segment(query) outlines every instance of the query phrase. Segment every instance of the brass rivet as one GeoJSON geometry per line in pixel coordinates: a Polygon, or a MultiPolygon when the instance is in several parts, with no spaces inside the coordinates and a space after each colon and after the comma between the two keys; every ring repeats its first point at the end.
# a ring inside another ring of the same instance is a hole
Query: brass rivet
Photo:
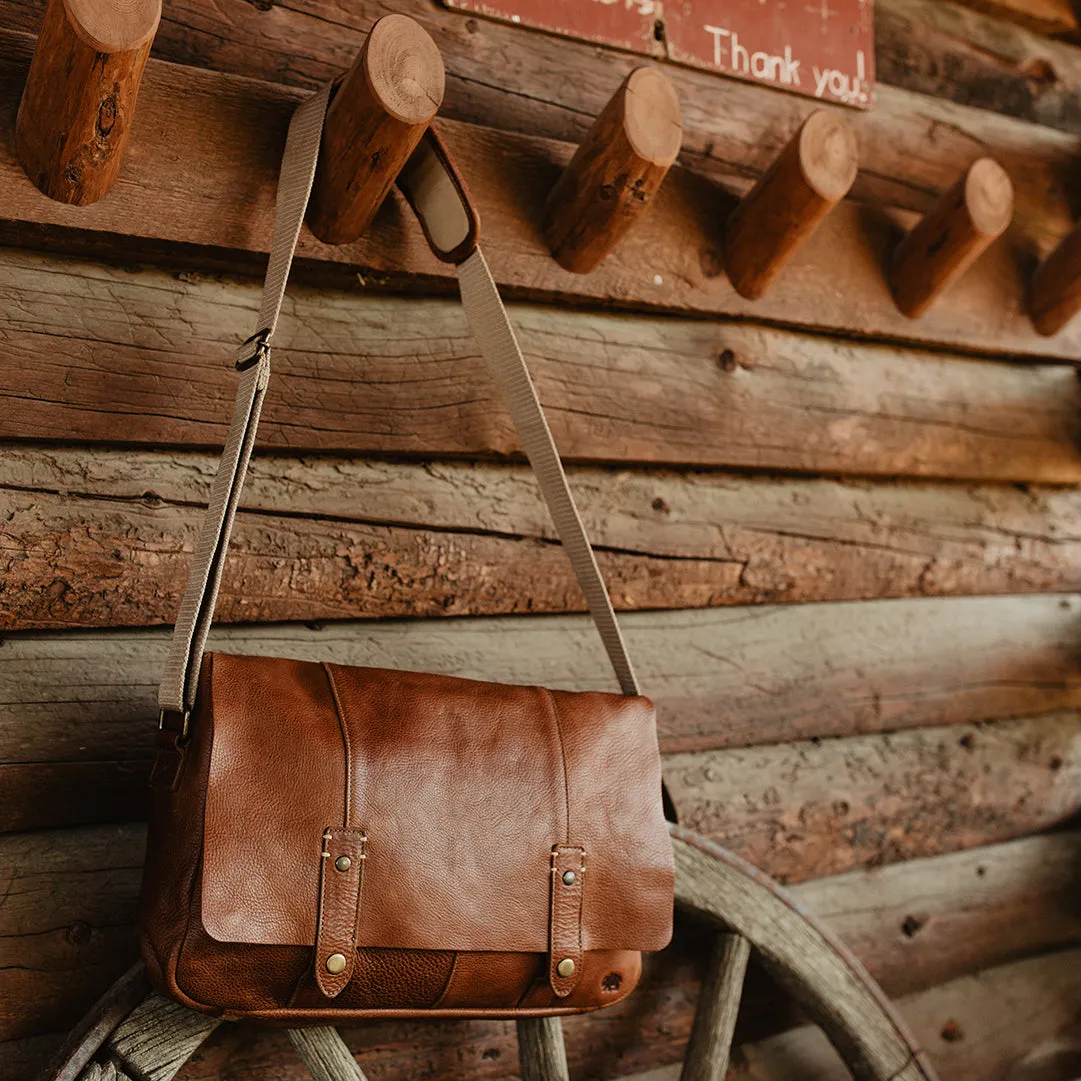
{"type": "Polygon", "coordinates": [[[574,961],[569,958],[565,958],[558,963],[556,971],[559,976],[565,978],[569,977],[574,974],[576,966],[574,961]]]}
{"type": "Polygon", "coordinates": [[[577,877],[574,871],[568,870],[563,873],[562,878],[563,883],[568,886],[572,886],[576,881],[577,877]]]}
{"type": "Polygon", "coordinates": [[[339,872],[346,872],[351,866],[351,860],[348,856],[342,855],[337,858],[334,865],[339,872]]]}
{"type": "Polygon", "coordinates": [[[337,975],[344,971],[347,963],[346,958],[342,953],[334,953],[328,957],[325,967],[330,974],[337,975]]]}

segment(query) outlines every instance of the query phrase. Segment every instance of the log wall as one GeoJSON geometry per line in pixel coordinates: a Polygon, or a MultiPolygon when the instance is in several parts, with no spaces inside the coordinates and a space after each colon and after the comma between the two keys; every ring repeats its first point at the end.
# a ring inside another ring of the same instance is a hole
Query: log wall
{"type": "MultiPolygon", "coordinates": [[[[1081,320],[1050,339],[1035,334],[1023,309],[1031,269],[1074,225],[1081,160],[1081,56],[1060,3],[876,0],[878,105],[852,114],[864,164],[851,194],[761,302],[739,298],[724,276],[723,220],[814,106],[809,100],[667,64],[684,112],[684,151],[645,219],[594,275],[571,276],[548,257],[539,233],[543,198],[595,115],[637,59],[622,53],[452,13],[432,0],[166,0],[121,178],[109,197],[85,209],[49,202],[24,178],[13,149],[13,119],[44,0],[0,4],[0,810],[0,1081],[29,1078],[80,1013],[131,962],[157,680],[233,394],[232,350],[253,322],[286,119],[304,93],[349,65],[373,19],[391,8],[414,16],[436,37],[448,69],[441,127],[480,204],[485,249],[504,293],[660,724],[665,775],[684,821],[785,881],[850,944],[900,1005],[946,1080],[1069,1076],[1077,1055],[1081,761],[1081,320]],[[922,321],[906,320],[889,299],[885,270],[898,237],[973,160],[986,154],[1005,165],[1018,192],[1015,224],[922,321]]],[[[393,195],[361,242],[333,249],[306,234],[275,343],[275,374],[225,576],[213,642],[232,651],[371,664],[580,689],[612,689],[602,652],[442,265],[433,261],[404,205],[393,195]]],[[[706,952],[701,930],[681,922],[673,949],[650,960],[642,990],[617,1009],[566,1024],[572,1077],[676,1081],[706,952]]],[[[503,1081],[517,1075],[511,1024],[362,1025],[344,1034],[374,1080],[426,1076],[503,1081]]],[[[730,1077],[834,1078],[837,1061],[752,967],[730,1077]]],[[[180,1081],[300,1079],[302,1071],[283,1034],[224,1025],[180,1081]]]]}

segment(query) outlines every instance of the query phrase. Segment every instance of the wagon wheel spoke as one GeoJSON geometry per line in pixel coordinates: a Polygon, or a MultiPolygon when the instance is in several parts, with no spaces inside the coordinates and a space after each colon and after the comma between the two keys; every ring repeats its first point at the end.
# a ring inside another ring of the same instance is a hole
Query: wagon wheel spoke
{"type": "Polygon", "coordinates": [[[743,936],[778,983],[788,989],[834,1045],[858,1081],[937,1081],[935,1072],[897,1012],[854,955],[777,884],[747,862],[689,830],[672,825],[676,871],[676,901],[681,907],[743,936]]]}
{"type": "Polygon", "coordinates": [[[288,1030],[288,1035],[295,1049],[311,1075],[314,1081],[368,1081],[337,1029],[329,1026],[288,1030]]]}
{"type": "Polygon", "coordinates": [[[720,933],[715,939],[707,973],[701,988],[694,1022],[681,1075],[680,1081],[723,1081],[727,1071],[730,1050],[751,948],[749,941],[740,934],[720,933]]]}
{"type": "Polygon", "coordinates": [[[95,1005],[62,1048],[57,1057],[41,1076],[41,1081],[170,1081],[222,1020],[208,1017],[153,993],[146,994],[146,975],[140,963],[123,975],[95,1005]]]}
{"type": "Polygon", "coordinates": [[[557,1017],[547,1018],[527,1018],[517,1021],[521,1081],[569,1081],[569,1076],[561,1020],[557,1017]]]}

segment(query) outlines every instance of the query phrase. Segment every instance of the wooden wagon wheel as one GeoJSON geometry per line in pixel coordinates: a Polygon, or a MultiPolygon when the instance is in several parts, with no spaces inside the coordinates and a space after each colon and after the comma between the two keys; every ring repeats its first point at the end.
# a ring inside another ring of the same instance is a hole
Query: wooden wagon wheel
{"type": "MultiPolygon", "coordinates": [[[[671,825],[676,867],[676,903],[685,911],[714,925],[718,932],[699,1003],[680,1081],[721,1081],[725,1075],[746,967],[752,948],[777,982],[791,993],[841,1054],[857,1081],[937,1081],[935,1072],[894,1008],[857,959],[781,887],[745,861],[688,829],[671,825]]],[[[148,992],[142,967],[137,965],[115,984],[74,1032],[40,1081],[170,1081],[220,1022],[148,992]]],[[[560,1020],[530,1019],[517,1022],[522,1081],[569,1081],[560,1020]]],[[[315,1081],[365,1081],[363,1072],[335,1028],[289,1029],[290,1039],[315,1081]]]]}

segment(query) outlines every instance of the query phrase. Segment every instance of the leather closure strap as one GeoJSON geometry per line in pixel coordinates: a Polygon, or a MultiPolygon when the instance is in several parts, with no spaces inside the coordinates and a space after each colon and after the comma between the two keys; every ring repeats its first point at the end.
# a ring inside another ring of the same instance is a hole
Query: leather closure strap
{"type": "Polygon", "coordinates": [[[319,912],[315,956],[315,974],[317,985],[326,998],[336,998],[348,984],[355,968],[361,891],[367,837],[362,830],[337,828],[329,828],[324,831],[321,864],[319,912]]]}
{"type": "Polygon", "coordinates": [[[556,997],[564,998],[571,994],[580,979],[582,964],[582,912],[585,866],[585,850],[579,846],[557,845],[552,849],[551,868],[551,896],[549,968],[549,982],[556,997]]]}

